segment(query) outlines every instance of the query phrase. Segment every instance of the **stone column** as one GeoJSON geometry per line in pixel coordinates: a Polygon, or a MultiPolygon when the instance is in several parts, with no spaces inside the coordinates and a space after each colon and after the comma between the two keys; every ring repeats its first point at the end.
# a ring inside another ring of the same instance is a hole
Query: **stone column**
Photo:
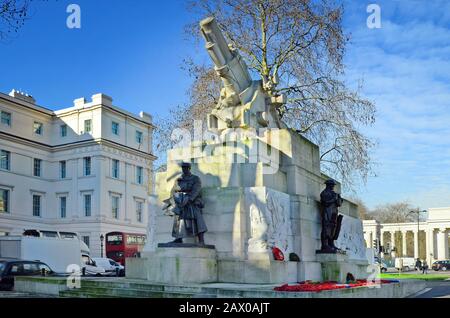
{"type": "Polygon", "coordinates": [[[414,235],[414,257],[415,259],[419,258],[419,235],[418,231],[413,231],[414,235]]]}
{"type": "Polygon", "coordinates": [[[408,256],[407,253],[407,231],[402,231],[402,255],[403,257],[407,257],[408,256]]]}
{"type": "MultiPolygon", "coordinates": [[[[393,231],[390,231],[391,240],[390,238],[391,246],[391,251],[395,249],[396,245],[395,234],[397,232],[393,231]]],[[[391,254],[393,257],[399,253],[396,252],[392,252],[391,254]]]]}
{"type": "Polygon", "coordinates": [[[436,258],[436,256],[434,252],[434,229],[432,228],[427,230],[427,257],[429,260],[429,264],[428,264],[430,267],[433,261],[433,258],[436,258]],[[432,256],[430,255],[431,253],[432,255],[432,256]]]}
{"type": "Polygon", "coordinates": [[[447,241],[448,241],[446,230],[446,228],[440,228],[438,234],[438,243],[437,241],[438,257],[436,257],[440,260],[444,260],[447,259],[448,255],[447,241]]]}

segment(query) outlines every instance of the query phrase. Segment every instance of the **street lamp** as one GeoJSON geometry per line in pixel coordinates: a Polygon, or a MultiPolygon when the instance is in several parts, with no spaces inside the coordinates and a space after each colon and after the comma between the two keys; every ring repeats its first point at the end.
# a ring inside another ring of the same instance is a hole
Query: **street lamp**
{"type": "Polygon", "coordinates": [[[420,218],[420,213],[425,213],[428,211],[426,210],[421,210],[423,211],[418,210],[416,211],[411,211],[407,214],[409,215],[413,213],[417,214],[417,234],[418,254],[418,258],[420,258],[420,245],[419,236],[420,218]]]}
{"type": "Polygon", "coordinates": [[[101,258],[103,258],[103,248],[104,236],[102,233],[100,236],[101,250],[101,258]]]}

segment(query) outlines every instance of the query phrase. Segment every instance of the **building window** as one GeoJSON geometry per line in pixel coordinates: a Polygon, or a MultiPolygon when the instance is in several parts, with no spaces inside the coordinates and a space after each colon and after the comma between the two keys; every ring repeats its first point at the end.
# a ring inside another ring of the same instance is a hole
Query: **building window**
{"type": "Polygon", "coordinates": [[[38,217],[42,216],[41,215],[41,196],[37,195],[33,195],[33,216],[38,217]]]}
{"type": "Polygon", "coordinates": [[[66,161],[60,161],[60,175],[61,179],[65,179],[66,177],[66,161]]]}
{"type": "Polygon", "coordinates": [[[84,123],[84,133],[91,133],[92,131],[92,122],[89,118],[89,120],[85,120],[84,123]]]}
{"type": "Polygon", "coordinates": [[[1,123],[7,125],[7,126],[11,126],[11,113],[7,113],[9,112],[2,111],[1,114],[1,123]]]}
{"type": "Polygon", "coordinates": [[[10,152],[3,150],[1,150],[0,155],[0,169],[9,170],[10,170],[10,152]]]}
{"type": "Polygon", "coordinates": [[[89,248],[90,246],[90,237],[88,236],[82,236],[82,240],[89,248]]]}
{"type": "Polygon", "coordinates": [[[136,141],[138,144],[142,144],[143,140],[143,133],[140,131],[136,131],[136,141]]]}
{"type": "Polygon", "coordinates": [[[91,157],[85,157],[84,160],[84,176],[90,176],[91,174],[91,157]]]}
{"type": "Polygon", "coordinates": [[[62,218],[66,218],[67,199],[66,197],[60,197],[60,217],[62,218]]]}
{"type": "Polygon", "coordinates": [[[112,132],[113,134],[118,136],[119,134],[119,123],[115,122],[112,122],[112,132]]]}
{"type": "Polygon", "coordinates": [[[34,133],[38,135],[42,135],[43,133],[43,124],[38,122],[34,122],[33,129],[34,133]]]}
{"type": "Polygon", "coordinates": [[[0,213],[9,213],[9,190],[1,189],[0,190],[0,213]]]}
{"type": "Polygon", "coordinates": [[[34,159],[33,174],[34,176],[39,177],[41,176],[42,164],[42,160],[40,159],[34,159]]]}
{"type": "Polygon", "coordinates": [[[61,125],[60,128],[60,136],[62,137],[66,137],[67,135],[67,125],[63,124],[65,125],[61,125]]]}
{"type": "Polygon", "coordinates": [[[144,222],[143,221],[143,203],[138,201],[136,203],[136,211],[137,221],[140,223],[144,222]]]}
{"type": "Polygon", "coordinates": [[[113,159],[112,162],[112,177],[118,179],[120,174],[119,167],[120,163],[119,160],[117,160],[113,159]]]}
{"type": "Polygon", "coordinates": [[[86,217],[90,217],[91,215],[91,195],[89,194],[85,195],[84,196],[84,213],[86,217]]]}
{"type": "Polygon", "coordinates": [[[117,196],[112,196],[112,216],[114,219],[118,219],[119,217],[119,197],[117,196]]]}
{"type": "Polygon", "coordinates": [[[143,168],[138,166],[136,168],[136,183],[142,185],[143,183],[143,168]]]}

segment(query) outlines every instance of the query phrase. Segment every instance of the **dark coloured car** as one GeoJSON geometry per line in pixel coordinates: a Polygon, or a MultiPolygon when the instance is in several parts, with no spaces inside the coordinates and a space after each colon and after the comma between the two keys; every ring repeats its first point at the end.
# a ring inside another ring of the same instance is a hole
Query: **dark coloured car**
{"type": "Polygon", "coordinates": [[[442,261],[437,261],[432,264],[432,269],[436,271],[446,271],[450,270],[450,260],[440,260],[442,261]]]}
{"type": "Polygon", "coordinates": [[[52,274],[53,272],[47,264],[37,261],[29,261],[14,259],[0,259],[0,290],[12,290],[14,287],[14,277],[19,276],[35,276],[42,275],[45,271],[45,274],[52,274]]]}

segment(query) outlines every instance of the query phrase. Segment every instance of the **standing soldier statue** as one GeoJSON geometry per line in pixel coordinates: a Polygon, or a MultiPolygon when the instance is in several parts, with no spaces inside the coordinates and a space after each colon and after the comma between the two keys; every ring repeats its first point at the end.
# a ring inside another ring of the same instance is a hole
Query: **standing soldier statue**
{"type": "Polygon", "coordinates": [[[334,241],[338,239],[341,227],[343,216],[338,214],[339,213],[338,208],[342,205],[343,201],[340,195],[334,191],[334,187],[337,183],[332,179],[325,181],[326,189],[320,194],[321,200],[321,213],[322,225],[321,240],[322,246],[320,252],[323,253],[336,253],[340,250],[334,245],[334,241]]]}
{"type": "Polygon", "coordinates": [[[172,235],[175,239],[172,243],[183,243],[183,238],[192,237],[197,237],[199,245],[205,245],[204,240],[204,233],[208,231],[202,214],[202,209],[204,206],[201,196],[201,181],[199,177],[191,173],[191,163],[182,163],[181,165],[183,174],[176,181],[171,193],[171,198],[166,201],[167,205],[164,209],[170,209],[171,213],[170,214],[174,216],[172,235]]]}

